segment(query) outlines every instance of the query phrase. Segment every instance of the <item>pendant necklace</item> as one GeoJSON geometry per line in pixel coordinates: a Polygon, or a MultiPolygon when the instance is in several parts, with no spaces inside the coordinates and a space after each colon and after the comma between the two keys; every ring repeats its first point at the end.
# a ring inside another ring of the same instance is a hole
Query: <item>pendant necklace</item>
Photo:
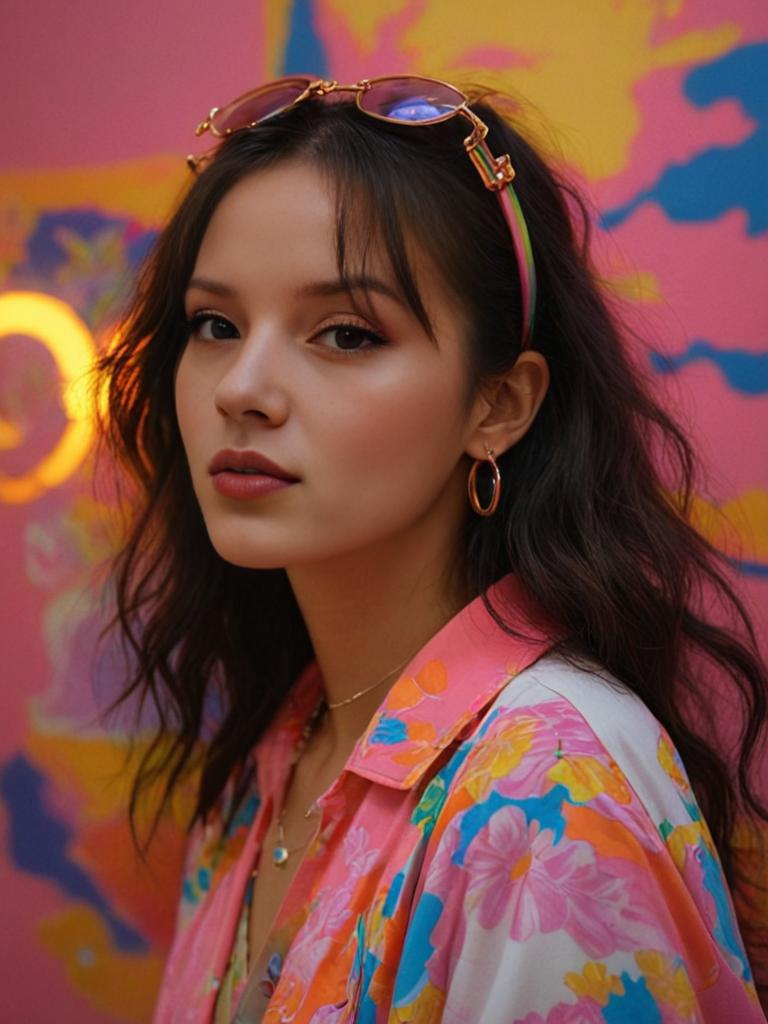
{"type": "MultiPolygon", "coordinates": [[[[309,840],[298,847],[288,849],[285,842],[284,823],[288,795],[298,762],[309,740],[325,711],[346,706],[380,686],[396,672],[403,668],[412,658],[412,653],[394,669],[389,671],[383,678],[346,699],[336,702],[327,702],[323,696],[307,721],[303,729],[297,744],[277,821],[277,841],[273,851],[273,864],[279,868],[286,864],[291,854],[304,848],[309,840]]],[[[304,819],[308,819],[316,809],[314,802],[304,814],[304,819]]]]}
{"type": "MultiPolygon", "coordinates": [[[[285,792],[277,823],[277,844],[273,851],[273,861],[276,866],[281,867],[287,862],[290,854],[296,852],[304,846],[289,850],[286,846],[283,824],[286,807],[286,798],[292,782],[296,766],[317,724],[328,706],[324,698],[321,698],[316,707],[305,724],[296,747],[293,761],[290,770],[290,774],[285,787],[285,792]]],[[[312,812],[312,807],[303,815],[306,820],[312,812]]]]}

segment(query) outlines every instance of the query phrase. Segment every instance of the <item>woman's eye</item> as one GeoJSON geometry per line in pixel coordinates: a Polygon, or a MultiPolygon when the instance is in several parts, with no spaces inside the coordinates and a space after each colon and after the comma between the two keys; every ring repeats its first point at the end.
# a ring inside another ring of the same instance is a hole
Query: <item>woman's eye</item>
{"type": "Polygon", "coordinates": [[[386,340],[380,335],[373,331],[354,324],[340,323],[328,326],[316,335],[317,338],[328,338],[330,343],[323,346],[336,351],[352,354],[359,351],[366,351],[386,344],[386,340]]]}
{"type": "Polygon", "coordinates": [[[186,326],[190,337],[195,336],[205,341],[213,341],[224,340],[224,337],[231,337],[231,335],[220,335],[218,332],[223,328],[224,332],[229,330],[237,332],[235,327],[226,319],[222,316],[210,313],[200,313],[193,316],[186,321],[186,326]],[[202,334],[202,328],[210,322],[211,328],[212,336],[206,336],[202,334]]]}

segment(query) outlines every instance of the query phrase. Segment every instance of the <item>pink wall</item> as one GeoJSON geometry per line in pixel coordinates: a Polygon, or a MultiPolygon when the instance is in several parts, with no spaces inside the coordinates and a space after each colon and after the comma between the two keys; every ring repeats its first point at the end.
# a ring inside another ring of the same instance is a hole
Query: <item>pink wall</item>
{"type": "Polygon", "coordinates": [[[147,1021],[170,935],[181,851],[179,831],[168,821],[148,871],[135,863],[125,823],[125,724],[103,731],[94,720],[119,683],[120,670],[94,647],[103,612],[93,573],[109,551],[108,498],[92,492],[92,426],[77,395],[77,380],[113,331],[115,307],[185,177],[183,155],[199,147],[191,132],[207,110],[283,69],[329,71],[343,80],[395,70],[428,72],[455,81],[483,78],[527,96],[557,133],[558,146],[606,218],[595,242],[601,267],[615,288],[635,298],[652,351],[640,354],[701,445],[711,482],[699,497],[703,527],[733,556],[739,581],[764,634],[768,621],[768,473],[766,460],[768,365],[765,268],[768,263],[768,208],[763,185],[768,167],[768,81],[768,14],[752,2],[592,4],[588,10],[569,1],[474,4],[471,20],[459,0],[297,0],[193,2],[39,4],[7,0],[0,48],[5,120],[0,165],[0,589],[5,622],[0,641],[3,694],[0,721],[0,835],[4,1019],[31,1022],[147,1021]],[[714,516],[719,507],[732,519],[730,532],[714,516]]]}

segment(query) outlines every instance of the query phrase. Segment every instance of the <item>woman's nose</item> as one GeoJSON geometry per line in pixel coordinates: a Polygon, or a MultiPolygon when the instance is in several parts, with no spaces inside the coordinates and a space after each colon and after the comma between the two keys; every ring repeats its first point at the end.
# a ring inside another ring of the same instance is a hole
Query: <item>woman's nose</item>
{"type": "Polygon", "coordinates": [[[261,417],[277,425],[285,420],[288,414],[288,398],[285,386],[285,342],[275,336],[265,337],[264,333],[258,334],[254,333],[243,339],[237,345],[216,386],[214,398],[217,409],[226,416],[238,420],[248,417],[261,417]]]}

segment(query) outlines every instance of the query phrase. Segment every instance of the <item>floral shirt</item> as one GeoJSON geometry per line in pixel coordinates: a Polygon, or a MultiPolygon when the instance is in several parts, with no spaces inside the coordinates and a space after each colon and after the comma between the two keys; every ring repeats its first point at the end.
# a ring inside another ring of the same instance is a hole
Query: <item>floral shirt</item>
{"type": "Polygon", "coordinates": [[[319,800],[319,827],[285,896],[260,962],[247,963],[249,889],[272,813],[282,797],[296,740],[319,695],[322,681],[314,661],[301,674],[284,706],[254,751],[259,789],[245,799],[226,832],[227,793],[215,818],[192,835],[178,925],[155,1015],[155,1024],[397,1022],[508,1024],[681,1024],[690,1022],[758,1024],[764,1020],[716,851],[674,746],[646,707],[596,666],[576,668],[551,651],[551,642],[522,615],[527,605],[512,574],[490,587],[489,596],[508,621],[516,609],[525,638],[512,637],[496,623],[479,596],[453,617],[415,656],[385,698],[336,781],[319,800]]]}

